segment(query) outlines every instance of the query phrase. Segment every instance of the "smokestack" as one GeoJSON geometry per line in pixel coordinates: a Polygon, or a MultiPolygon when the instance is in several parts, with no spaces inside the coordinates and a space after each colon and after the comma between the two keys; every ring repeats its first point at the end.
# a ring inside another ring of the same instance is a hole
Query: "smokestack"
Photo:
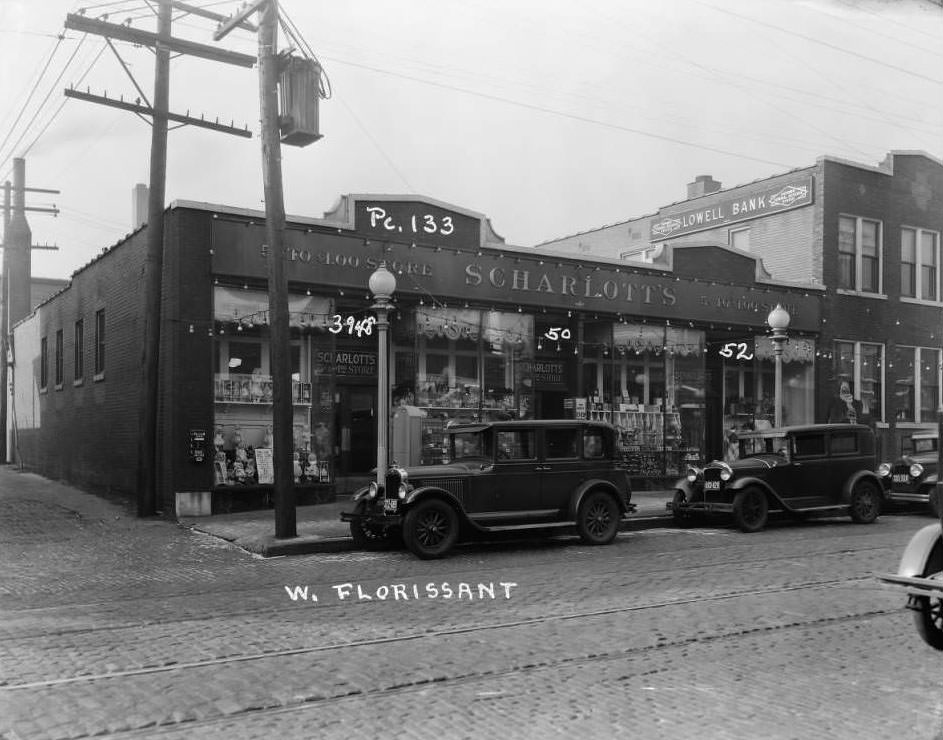
{"type": "Polygon", "coordinates": [[[149,203],[149,189],[147,185],[139,183],[134,186],[132,196],[132,228],[136,229],[147,223],[149,203]]]}
{"type": "Polygon", "coordinates": [[[687,185],[687,198],[690,199],[718,191],[722,186],[720,182],[716,181],[709,175],[700,175],[695,177],[695,181],[687,185]]]}

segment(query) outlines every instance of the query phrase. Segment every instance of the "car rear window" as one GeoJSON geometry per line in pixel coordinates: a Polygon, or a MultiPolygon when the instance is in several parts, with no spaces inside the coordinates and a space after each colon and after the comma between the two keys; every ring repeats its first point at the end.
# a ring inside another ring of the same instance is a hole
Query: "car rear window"
{"type": "Polygon", "coordinates": [[[830,440],[830,451],[832,455],[852,454],[858,452],[858,435],[854,432],[832,432],[830,440]]]}
{"type": "Polygon", "coordinates": [[[796,435],[795,440],[795,453],[796,457],[803,457],[824,456],[825,452],[825,437],[821,434],[810,434],[806,435],[796,435]]]}
{"type": "Polygon", "coordinates": [[[497,456],[499,460],[525,460],[535,458],[534,430],[498,430],[497,435],[497,456]]]}
{"type": "Polygon", "coordinates": [[[576,428],[550,428],[545,429],[546,453],[546,458],[573,458],[578,457],[578,438],[579,430],[576,428]]]}

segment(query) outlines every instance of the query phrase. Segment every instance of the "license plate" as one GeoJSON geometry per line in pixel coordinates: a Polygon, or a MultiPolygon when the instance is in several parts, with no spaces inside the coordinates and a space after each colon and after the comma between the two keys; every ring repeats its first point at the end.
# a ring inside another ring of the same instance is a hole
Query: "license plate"
{"type": "Polygon", "coordinates": [[[721,481],[704,481],[704,490],[720,490],[721,486],[721,481]]]}
{"type": "Polygon", "coordinates": [[[906,474],[894,474],[892,477],[894,483],[909,483],[909,476],[906,474]]]}
{"type": "Polygon", "coordinates": [[[388,498],[384,500],[384,511],[388,513],[394,513],[397,511],[398,503],[398,499],[390,499],[388,498]]]}

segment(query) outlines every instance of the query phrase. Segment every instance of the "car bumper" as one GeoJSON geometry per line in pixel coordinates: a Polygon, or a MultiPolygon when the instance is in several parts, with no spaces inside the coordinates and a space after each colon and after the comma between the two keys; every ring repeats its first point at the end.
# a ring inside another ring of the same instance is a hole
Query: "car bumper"
{"type": "Polygon", "coordinates": [[[687,502],[681,503],[667,502],[666,507],[669,512],[680,514],[728,514],[733,512],[733,502],[707,502],[699,501],[697,502],[687,502]]]}
{"type": "Polygon", "coordinates": [[[345,522],[351,522],[367,520],[373,524],[384,526],[400,525],[402,522],[402,516],[398,514],[370,513],[361,514],[350,512],[342,512],[340,515],[341,520],[345,522]]]}
{"type": "Polygon", "coordinates": [[[885,498],[892,502],[901,503],[929,503],[929,494],[921,492],[907,492],[888,490],[885,493],[885,498]]]}

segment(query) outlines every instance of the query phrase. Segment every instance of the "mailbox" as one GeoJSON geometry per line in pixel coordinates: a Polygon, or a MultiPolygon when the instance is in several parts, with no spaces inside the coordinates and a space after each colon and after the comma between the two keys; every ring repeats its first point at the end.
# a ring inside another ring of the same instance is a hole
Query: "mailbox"
{"type": "Polygon", "coordinates": [[[417,466],[421,464],[422,453],[421,440],[421,431],[422,419],[427,415],[425,411],[414,406],[402,405],[394,408],[392,424],[392,459],[399,466],[417,466]]]}

